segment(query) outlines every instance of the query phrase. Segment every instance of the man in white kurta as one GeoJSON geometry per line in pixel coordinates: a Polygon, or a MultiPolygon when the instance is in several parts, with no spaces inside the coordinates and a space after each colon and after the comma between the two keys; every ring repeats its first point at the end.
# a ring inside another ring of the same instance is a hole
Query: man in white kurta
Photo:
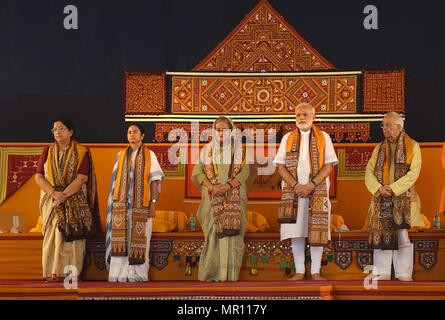
{"type": "MultiPolygon", "coordinates": [[[[303,280],[305,272],[305,253],[306,239],[308,236],[308,222],[309,194],[302,197],[299,194],[296,223],[283,223],[280,230],[281,240],[291,239],[295,265],[296,274],[288,280],[303,280]]],[[[314,188],[312,181],[309,181],[310,177],[309,139],[313,121],[315,118],[314,108],[308,104],[301,104],[296,107],[296,122],[301,134],[301,139],[298,164],[297,168],[298,184],[310,188],[314,188]]],[[[329,191],[329,180],[328,176],[333,167],[338,161],[331,139],[327,133],[323,132],[325,140],[325,146],[324,167],[320,171],[318,179],[326,179],[327,187],[329,191]],[[332,167],[331,170],[323,170],[326,167],[332,167]]],[[[311,272],[313,280],[325,280],[320,275],[321,262],[323,250],[323,246],[311,246],[311,272]]],[[[279,166],[286,164],[286,147],[290,132],[282,138],[278,152],[273,162],[279,166]]],[[[328,202],[329,222],[331,206],[328,202]]],[[[283,180],[286,178],[281,173],[283,180]]]]}

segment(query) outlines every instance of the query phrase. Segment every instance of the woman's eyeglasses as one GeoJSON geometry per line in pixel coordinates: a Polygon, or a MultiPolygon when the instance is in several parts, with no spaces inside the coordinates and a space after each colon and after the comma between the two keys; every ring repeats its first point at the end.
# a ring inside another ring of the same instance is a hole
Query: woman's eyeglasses
{"type": "Polygon", "coordinates": [[[58,132],[62,132],[66,130],[66,128],[62,127],[57,127],[59,128],[55,128],[51,129],[51,132],[54,133],[60,131],[58,132]]]}

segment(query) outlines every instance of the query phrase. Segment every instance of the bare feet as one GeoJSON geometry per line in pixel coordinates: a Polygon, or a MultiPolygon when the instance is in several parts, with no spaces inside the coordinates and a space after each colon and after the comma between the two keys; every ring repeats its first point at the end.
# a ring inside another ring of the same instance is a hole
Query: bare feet
{"type": "Polygon", "coordinates": [[[328,279],[323,278],[320,274],[321,273],[316,273],[318,274],[312,274],[312,280],[320,281],[324,281],[328,279]]]}
{"type": "Polygon", "coordinates": [[[287,281],[300,281],[305,280],[305,275],[301,273],[296,273],[295,275],[287,279],[287,281]]]}

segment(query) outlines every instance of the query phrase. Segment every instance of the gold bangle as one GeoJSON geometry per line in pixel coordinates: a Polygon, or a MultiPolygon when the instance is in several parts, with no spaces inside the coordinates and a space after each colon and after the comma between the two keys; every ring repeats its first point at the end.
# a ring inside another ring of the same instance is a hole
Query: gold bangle
{"type": "Polygon", "coordinates": [[[52,196],[53,192],[54,194],[56,190],[54,188],[53,191],[48,195],[51,196],[52,196]]]}

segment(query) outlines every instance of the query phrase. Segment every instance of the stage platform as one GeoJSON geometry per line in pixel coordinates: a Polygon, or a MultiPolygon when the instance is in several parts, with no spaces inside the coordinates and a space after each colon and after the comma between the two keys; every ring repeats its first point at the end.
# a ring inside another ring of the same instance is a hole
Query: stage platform
{"type": "MultiPolygon", "coordinates": [[[[157,284],[166,281],[197,281],[200,251],[204,241],[202,233],[198,232],[170,233],[153,233],[150,245],[150,264],[149,279],[157,284]]],[[[256,282],[261,281],[285,281],[294,271],[292,262],[293,258],[289,241],[280,241],[279,233],[247,233],[245,237],[245,252],[239,280],[256,282]]],[[[368,232],[333,232],[331,242],[324,252],[321,271],[323,276],[330,280],[358,280],[362,282],[364,278],[368,276],[370,271],[365,267],[373,265],[373,256],[372,251],[368,246],[368,232]]],[[[41,250],[43,237],[39,234],[0,234],[0,280],[42,280],[41,250]]],[[[413,278],[417,281],[445,281],[445,267],[440,266],[445,262],[445,233],[443,229],[438,232],[410,232],[410,238],[414,245],[414,261],[413,278]]],[[[104,234],[100,234],[87,241],[87,253],[81,278],[85,281],[105,281],[109,278],[105,263],[105,240],[104,234]]],[[[310,268],[310,261],[307,261],[306,268],[309,274],[310,268]]],[[[310,250],[306,250],[307,260],[310,260],[310,250]]],[[[307,280],[311,277],[308,273],[307,280]]]]}
{"type": "MultiPolygon", "coordinates": [[[[328,281],[307,281],[292,282],[285,280],[295,272],[292,268],[292,254],[289,241],[279,241],[279,233],[248,233],[245,237],[245,252],[239,282],[197,282],[200,250],[204,240],[201,232],[175,233],[154,233],[151,240],[149,282],[143,283],[109,283],[105,262],[105,243],[103,233],[87,240],[87,253],[81,279],[74,289],[65,289],[64,283],[42,282],[41,250],[43,237],[38,234],[0,234],[0,299],[7,300],[100,300],[118,299],[171,300],[353,300],[445,300],[445,268],[441,266],[445,260],[445,232],[441,230],[437,232],[412,232],[409,237],[414,244],[414,282],[389,281],[369,282],[370,272],[367,267],[372,265],[372,251],[368,246],[368,232],[332,232],[332,241],[324,253],[321,273],[328,281]]],[[[310,271],[309,256],[305,270],[310,271]]],[[[306,278],[310,279],[309,273],[306,278]]]]}
{"type": "Polygon", "coordinates": [[[287,281],[243,281],[224,283],[189,281],[153,281],[142,283],[111,283],[104,281],[82,281],[78,283],[77,288],[65,289],[63,283],[55,283],[40,281],[24,281],[2,280],[0,284],[0,300],[128,300],[239,300],[347,300],[445,300],[445,281],[416,281],[412,282],[390,281],[378,281],[376,289],[366,289],[363,281],[354,280],[334,281],[313,281],[309,280],[293,282],[287,281]]]}

